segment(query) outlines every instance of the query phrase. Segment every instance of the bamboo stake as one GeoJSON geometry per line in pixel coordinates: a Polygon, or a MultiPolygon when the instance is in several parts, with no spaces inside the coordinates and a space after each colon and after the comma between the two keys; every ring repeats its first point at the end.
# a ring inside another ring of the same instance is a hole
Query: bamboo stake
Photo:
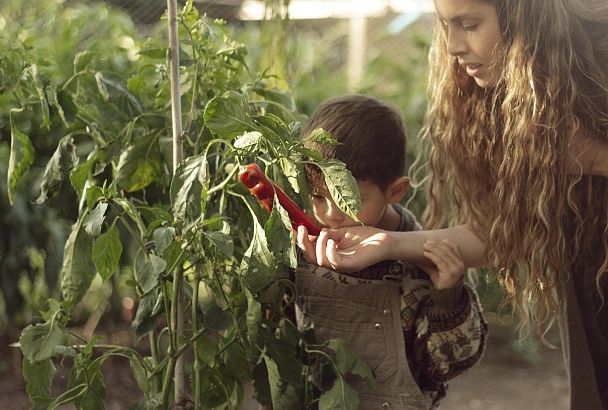
{"type": "MultiPolygon", "coordinates": [[[[181,107],[181,98],[179,74],[179,42],[177,18],[177,0],[167,0],[168,29],[169,41],[170,74],[173,140],[173,171],[174,175],[183,158],[182,116],[181,107]]],[[[181,288],[183,284],[183,269],[176,269],[174,278],[173,301],[171,308],[171,319],[174,331],[174,346],[179,349],[179,341],[183,339],[183,302],[181,288]]],[[[176,408],[180,408],[187,402],[185,369],[183,356],[181,355],[175,360],[174,379],[174,400],[176,408]]]]}

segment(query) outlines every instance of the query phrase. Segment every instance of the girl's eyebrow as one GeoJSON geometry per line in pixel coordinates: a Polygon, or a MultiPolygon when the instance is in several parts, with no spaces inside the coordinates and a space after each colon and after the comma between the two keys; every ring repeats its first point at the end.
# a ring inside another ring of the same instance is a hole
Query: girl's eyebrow
{"type": "MultiPolygon", "coordinates": [[[[459,22],[463,20],[470,19],[475,19],[480,17],[477,14],[469,12],[470,13],[464,12],[453,16],[448,20],[451,22],[459,22]]],[[[444,21],[446,20],[440,15],[439,14],[439,18],[444,21]]]]}

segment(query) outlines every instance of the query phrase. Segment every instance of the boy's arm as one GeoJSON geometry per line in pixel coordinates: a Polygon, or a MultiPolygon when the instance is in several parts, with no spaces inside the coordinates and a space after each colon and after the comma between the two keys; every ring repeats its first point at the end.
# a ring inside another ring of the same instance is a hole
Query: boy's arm
{"type": "MultiPolygon", "coordinates": [[[[444,383],[470,368],[480,360],[486,345],[487,325],[483,317],[481,307],[475,292],[460,280],[455,286],[439,290],[433,287],[429,279],[426,284],[426,297],[423,302],[424,308],[419,310],[420,314],[414,318],[414,324],[406,336],[413,340],[410,352],[414,355],[412,359],[414,376],[423,390],[438,391],[444,383]]],[[[422,290],[411,289],[411,293],[418,293],[422,290]]],[[[404,300],[408,300],[406,288],[404,300]]]]}

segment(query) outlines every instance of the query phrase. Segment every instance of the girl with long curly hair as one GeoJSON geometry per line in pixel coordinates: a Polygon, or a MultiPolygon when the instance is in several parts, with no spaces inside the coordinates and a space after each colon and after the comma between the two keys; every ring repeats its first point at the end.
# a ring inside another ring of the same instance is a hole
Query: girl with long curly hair
{"type": "Polygon", "coordinates": [[[302,227],[296,239],[308,259],[340,271],[354,271],[384,259],[408,260],[422,266],[435,265],[438,270],[447,262],[437,255],[438,244],[443,240],[456,244],[468,267],[493,266],[525,328],[541,337],[555,321],[559,325],[565,359],[571,382],[571,408],[576,409],[608,409],[608,160],[608,2],[604,0],[435,0],[437,23],[436,37],[430,52],[429,102],[425,125],[421,135],[428,154],[415,164],[418,174],[426,174],[428,206],[424,217],[428,231],[392,233],[365,226],[323,231],[318,238],[310,237],[302,227]]]}

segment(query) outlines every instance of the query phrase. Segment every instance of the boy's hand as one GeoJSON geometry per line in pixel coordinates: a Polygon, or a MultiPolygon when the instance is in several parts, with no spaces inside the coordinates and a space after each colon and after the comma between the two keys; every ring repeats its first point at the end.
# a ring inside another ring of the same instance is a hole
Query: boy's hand
{"type": "Polygon", "coordinates": [[[428,240],[423,243],[424,256],[434,263],[434,266],[426,266],[422,267],[429,275],[433,284],[436,289],[446,289],[453,286],[463,277],[465,269],[464,262],[459,247],[449,240],[440,241],[428,240]]]}

